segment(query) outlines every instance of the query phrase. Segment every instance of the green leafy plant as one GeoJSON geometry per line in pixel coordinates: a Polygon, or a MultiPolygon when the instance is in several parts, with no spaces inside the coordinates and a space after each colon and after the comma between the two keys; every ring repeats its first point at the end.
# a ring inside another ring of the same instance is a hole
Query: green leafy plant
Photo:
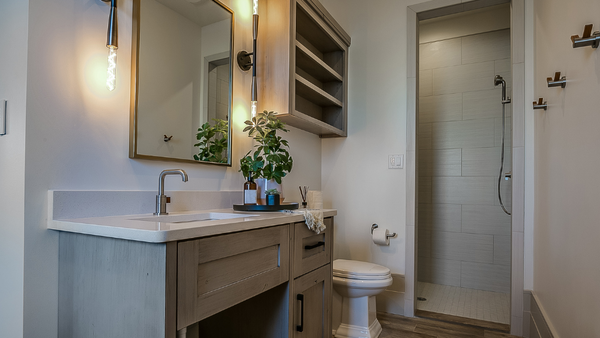
{"type": "Polygon", "coordinates": [[[227,121],[220,119],[213,119],[214,123],[212,126],[207,122],[202,125],[198,130],[196,137],[199,142],[193,145],[199,148],[199,153],[193,156],[195,160],[200,161],[223,163],[228,163],[228,133],[229,125],[227,121]]]}
{"type": "Polygon", "coordinates": [[[280,192],[276,189],[270,189],[265,191],[265,195],[280,195],[280,192]]]}
{"type": "Polygon", "coordinates": [[[251,149],[240,161],[240,170],[246,178],[251,170],[254,174],[255,178],[264,178],[268,180],[274,180],[281,185],[281,179],[287,175],[292,169],[293,164],[293,160],[288,151],[289,147],[288,141],[277,135],[277,131],[288,132],[285,128],[285,124],[278,119],[273,111],[269,112],[265,111],[263,113],[259,113],[250,120],[245,121],[246,126],[242,132],[245,132],[256,141],[254,152],[251,149]]]}

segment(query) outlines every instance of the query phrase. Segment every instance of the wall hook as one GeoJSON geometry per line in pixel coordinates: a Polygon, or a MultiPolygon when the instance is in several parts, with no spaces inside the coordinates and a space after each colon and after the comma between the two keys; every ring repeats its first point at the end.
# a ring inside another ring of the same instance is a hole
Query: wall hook
{"type": "Polygon", "coordinates": [[[164,142],[169,142],[172,138],[173,136],[172,135],[170,136],[164,135],[164,142]]]}
{"type": "Polygon", "coordinates": [[[533,109],[540,109],[547,110],[547,102],[542,100],[544,99],[540,97],[538,102],[534,101],[533,102],[533,109]]]}
{"type": "Polygon", "coordinates": [[[581,38],[577,35],[570,36],[573,44],[573,48],[583,47],[586,46],[590,46],[593,48],[598,48],[600,43],[600,32],[598,31],[592,33],[593,24],[588,24],[584,26],[584,31],[581,38]]]}
{"type": "Polygon", "coordinates": [[[556,87],[561,86],[559,87],[565,88],[566,86],[566,76],[560,77],[561,73],[562,72],[555,72],[554,80],[550,77],[547,78],[547,81],[548,87],[556,87]]]}

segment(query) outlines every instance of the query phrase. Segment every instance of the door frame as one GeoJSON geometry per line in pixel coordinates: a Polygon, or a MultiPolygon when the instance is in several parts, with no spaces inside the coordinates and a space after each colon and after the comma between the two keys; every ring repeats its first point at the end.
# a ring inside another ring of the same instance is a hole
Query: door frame
{"type": "Polygon", "coordinates": [[[419,16],[437,9],[440,16],[507,2],[511,2],[511,16],[510,20],[511,38],[512,88],[512,161],[513,165],[512,186],[511,273],[510,333],[519,336],[523,334],[524,258],[524,216],[525,194],[525,63],[525,0],[433,0],[407,7],[407,105],[406,198],[405,258],[406,256],[404,307],[405,316],[413,317],[416,309],[417,264],[417,216],[418,212],[417,193],[418,176],[417,171],[417,121],[418,99],[418,61],[419,57],[418,28],[419,16]]]}

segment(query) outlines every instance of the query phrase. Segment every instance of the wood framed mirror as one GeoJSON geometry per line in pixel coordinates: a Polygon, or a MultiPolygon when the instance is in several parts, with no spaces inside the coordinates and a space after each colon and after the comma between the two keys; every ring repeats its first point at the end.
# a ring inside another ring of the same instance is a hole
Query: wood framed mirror
{"type": "Polygon", "coordinates": [[[233,41],[234,12],[217,0],[134,0],[133,9],[131,94],[129,158],[201,163],[231,166],[232,141],[231,132],[233,41]]]}

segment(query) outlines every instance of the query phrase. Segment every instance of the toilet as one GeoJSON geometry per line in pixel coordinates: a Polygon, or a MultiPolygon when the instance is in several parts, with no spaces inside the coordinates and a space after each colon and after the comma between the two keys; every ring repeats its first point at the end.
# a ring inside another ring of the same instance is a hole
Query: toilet
{"type": "Polygon", "coordinates": [[[336,331],[335,337],[340,338],[378,338],[382,330],[381,326],[376,317],[376,295],[380,293],[392,284],[392,277],[389,269],[383,266],[367,262],[339,259],[333,261],[333,289],[343,298],[342,303],[342,314],[341,323],[336,331]]]}

